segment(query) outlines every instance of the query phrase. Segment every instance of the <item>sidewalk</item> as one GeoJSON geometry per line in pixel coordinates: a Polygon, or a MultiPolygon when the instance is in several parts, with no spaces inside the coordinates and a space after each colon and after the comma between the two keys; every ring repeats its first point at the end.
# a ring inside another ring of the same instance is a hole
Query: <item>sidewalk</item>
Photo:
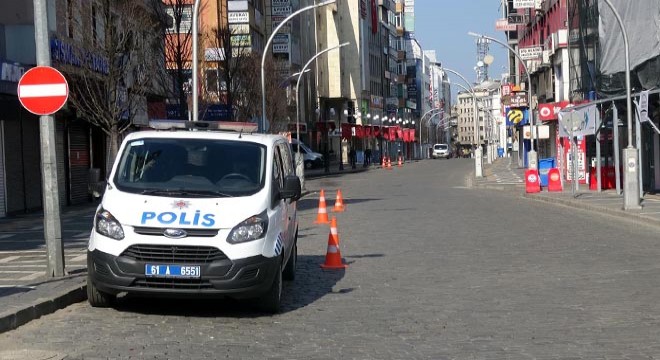
{"type": "Polygon", "coordinates": [[[470,185],[475,188],[482,188],[499,190],[519,194],[528,199],[577,208],[623,219],[631,222],[660,228],[660,194],[645,194],[641,200],[642,210],[623,210],[623,195],[616,194],[616,190],[604,190],[600,192],[588,190],[587,185],[581,185],[579,190],[573,193],[570,184],[565,184],[563,192],[549,192],[545,188],[539,193],[525,193],[524,168],[519,168],[511,158],[499,158],[491,164],[484,163],[484,177],[479,179],[473,178],[469,179],[470,185]]]}
{"type": "Polygon", "coordinates": [[[18,216],[0,219],[0,333],[13,329],[29,321],[85,299],[86,263],[86,245],[91,227],[93,215],[97,205],[93,203],[63,209],[60,215],[62,226],[61,232],[64,251],[66,276],[59,278],[50,278],[46,277],[47,256],[43,228],[43,213],[39,212],[18,216]]]}
{"type": "MultiPolygon", "coordinates": [[[[47,256],[43,231],[43,213],[39,212],[18,216],[0,219],[0,333],[14,329],[30,321],[86,299],[86,247],[97,204],[90,203],[80,206],[64,208],[60,214],[62,225],[62,239],[64,247],[66,277],[58,278],[49,278],[45,276],[46,272],[47,256]]],[[[338,161],[331,164],[328,172],[323,168],[305,170],[305,178],[315,178],[367,171],[371,169],[380,168],[379,163],[366,168],[360,164],[354,169],[347,165],[340,169],[338,161]]]]}

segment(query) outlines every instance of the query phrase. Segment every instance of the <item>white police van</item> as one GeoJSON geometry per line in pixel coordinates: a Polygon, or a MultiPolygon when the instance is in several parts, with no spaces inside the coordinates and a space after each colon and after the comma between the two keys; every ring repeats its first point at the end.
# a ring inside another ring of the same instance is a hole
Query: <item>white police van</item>
{"type": "Polygon", "coordinates": [[[168,129],[135,132],[127,136],[121,146],[95,217],[88,247],[88,270],[87,291],[89,304],[96,307],[110,306],[120,292],[154,296],[168,296],[254,298],[261,309],[270,312],[279,311],[283,280],[294,280],[296,267],[298,226],[296,204],[301,194],[300,179],[296,176],[290,145],[284,136],[249,133],[242,130],[253,124],[192,122],[162,121],[152,123],[152,128],[168,129]],[[239,131],[221,131],[228,127],[239,131]]]}

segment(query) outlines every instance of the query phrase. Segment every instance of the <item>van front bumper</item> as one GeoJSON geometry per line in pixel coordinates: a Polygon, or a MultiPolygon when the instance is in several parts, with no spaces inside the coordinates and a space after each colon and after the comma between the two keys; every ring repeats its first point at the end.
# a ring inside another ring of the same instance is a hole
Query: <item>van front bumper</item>
{"type": "Polygon", "coordinates": [[[280,257],[269,258],[258,256],[235,260],[225,259],[204,263],[188,263],[175,265],[191,265],[200,266],[201,277],[197,278],[154,277],[145,275],[145,266],[154,262],[140,261],[124,256],[115,256],[95,250],[87,253],[88,272],[90,279],[99,290],[111,294],[117,294],[123,292],[156,296],[161,295],[167,297],[216,297],[245,298],[256,297],[264,293],[271,287],[275,275],[279,268],[280,257]]]}

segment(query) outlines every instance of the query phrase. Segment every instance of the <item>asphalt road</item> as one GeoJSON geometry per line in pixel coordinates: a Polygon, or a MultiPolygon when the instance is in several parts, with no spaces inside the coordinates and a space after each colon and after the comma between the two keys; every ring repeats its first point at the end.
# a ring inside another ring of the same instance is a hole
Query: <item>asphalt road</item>
{"type": "Polygon", "coordinates": [[[226,301],[123,299],[115,309],[94,309],[82,302],[0,335],[0,357],[91,359],[103,358],[172,359],[222,358],[263,359],[635,359],[660,358],[660,243],[657,232],[582,211],[536,202],[506,193],[465,188],[465,180],[473,166],[469,159],[422,161],[391,170],[379,170],[307,181],[308,190],[325,189],[331,207],[336,189],[341,188],[348,211],[337,215],[341,253],[350,266],[341,272],[323,272],[318,265],[324,261],[329,228],[314,224],[318,199],[315,193],[300,201],[301,215],[298,278],[285,286],[284,311],[277,316],[262,316],[241,303],[226,301]]]}

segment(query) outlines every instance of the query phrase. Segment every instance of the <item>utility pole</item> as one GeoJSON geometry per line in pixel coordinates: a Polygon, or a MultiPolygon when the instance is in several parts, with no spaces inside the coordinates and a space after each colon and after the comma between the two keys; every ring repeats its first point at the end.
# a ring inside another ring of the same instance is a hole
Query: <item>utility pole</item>
{"type": "MultiPolygon", "coordinates": [[[[57,165],[55,147],[55,130],[54,117],[50,115],[41,115],[40,120],[40,138],[43,192],[44,224],[44,235],[46,243],[48,259],[46,276],[51,277],[59,277],[64,276],[64,258],[61,234],[61,227],[57,165]]],[[[33,0],[36,53],[37,66],[50,66],[50,50],[48,38],[47,8],[45,0],[33,0]]]]}

